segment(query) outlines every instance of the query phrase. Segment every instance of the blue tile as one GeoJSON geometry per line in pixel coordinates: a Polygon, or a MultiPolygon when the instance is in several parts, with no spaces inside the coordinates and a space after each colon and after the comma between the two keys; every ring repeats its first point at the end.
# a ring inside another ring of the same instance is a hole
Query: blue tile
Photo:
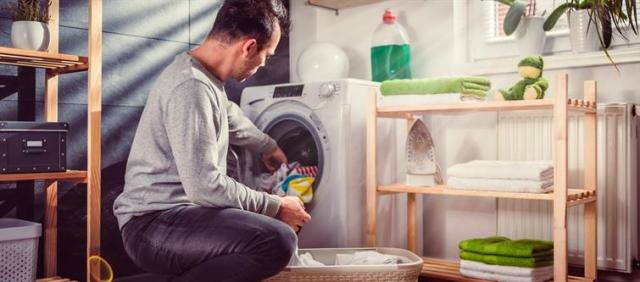
{"type": "MultiPolygon", "coordinates": [[[[103,1],[103,31],[110,33],[114,33],[174,41],[185,42],[189,42],[189,1],[183,1],[168,0],[141,1],[119,0],[110,0],[108,1],[103,1]]],[[[60,1],[60,13],[61,25],[66,26],[87,29],[88,1],[60,1]]]]}
{"type": "MultiPolygon", "coordinates": [[[[103,33],[103,44],[102,93],[104,105],[141,106],[145,104],[149,89],[156,78],[165,67],[174,60],[175,55],[188,50],[189,45],[184,43],[107,33],[103,33]]],[[[87,104],[87,72],[81,72],[69,74],[65,74],[60,77],[59,101],[65,103],[87,104]]],[[[82,55],[87,53],[87,30],[62,27],[61,32],[61,51],[68,53],[82,55]]],[[[43,85],[39,85],[38,94],[43,92],[43,85]]]]}

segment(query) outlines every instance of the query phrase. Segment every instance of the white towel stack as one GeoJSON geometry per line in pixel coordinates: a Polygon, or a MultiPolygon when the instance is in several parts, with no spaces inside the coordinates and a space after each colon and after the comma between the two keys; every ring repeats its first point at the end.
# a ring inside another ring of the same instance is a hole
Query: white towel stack
{"type": "Polygon", "coordinates": [[[465,163],[457,164],[449,167],[447,171],[449,188],[473,190],[485,190],[511,192],[534,193],[545,193],[553,190],[553,166],[551,161],[503,161],[476,160],[465,163]]]}
{"type": "Polygon", "coordinates": [[[491,265],[478,262],[465,260],[460,260],[460,273],[464,276],[472,278],[495,281],[506,282],[536,282],[547,281],[553,278],[553,266],[549,266],[533,268],[518,267],[495,265],[491,265]]]}

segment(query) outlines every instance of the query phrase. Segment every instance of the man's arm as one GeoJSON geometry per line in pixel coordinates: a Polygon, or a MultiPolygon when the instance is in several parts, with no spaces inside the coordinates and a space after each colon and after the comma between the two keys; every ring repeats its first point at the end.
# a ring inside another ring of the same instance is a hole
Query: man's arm
{"type": "Polygon", "coordinates": [[[227,117],[229,122],[230,140],[230,144],[240,146],[246,147],[255,152],[262,153],[271,152],[277,148],[276,142],[266,134],[259,130],[242,112],[238,105],[230,101],[227,101],[226,110],[227,108],[227,117]]]}
{"type": "Polygon", "coordinates": [[[252,190],[221,172],[215,161],[219,159],[218,152],[219,140],[228,136],[219,136],[220,126],[215,121],[220,120],[224,121],[224,117],[220,117],[219,105],[212,90],[201,82],[192,80],[181,84],[174,90],[174,94],[163,103],[163,120],[171,149],[183,187],[187,196],[192,202],[202,206],[237,208],[267,215],[273,217],[277,214],[281,200],[276,196],[252,190]]]}

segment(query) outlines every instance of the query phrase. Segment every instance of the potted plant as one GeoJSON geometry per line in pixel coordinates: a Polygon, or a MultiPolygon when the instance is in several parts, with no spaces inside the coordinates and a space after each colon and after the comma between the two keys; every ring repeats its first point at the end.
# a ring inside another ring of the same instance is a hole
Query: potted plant
{"type": "Polygon", "coordinates": [[[638,26],[636,10],[637,5],[636,0],[566,0],[568,1],[555,8],[546,21],[544,25],[544,30],[551,30],[563,13],[568,12],[570,31],[570,40],[573,52],[578,53],[603,50],[609,59],[613,62],[607,50],[609,48],[613,34],[617,32],[621,37],[626,38],[626,28],[628,25],[637,36],[638,32],[638,26]]]}
{"type": "Polygon", "coordinates": [[[534,55],[538,55],[542,54],[546,40],[546,35],[543,26],[545,21],[544,14],[540,15],[536,15],[536,0],[530,0],[526,3],[515,0],[494,0],[500,3],[510,6],[503,23],[503,28],[506,35],[510,35],[515,32],[519,51],[522,56],[534,55]]]}
{"type": "Polygon", "coordinates": [[[13,21],[11,29],[11,37],[12,45],[16,48],[43,51],[47,49],[49,44],[49,30],[47,24],[49,20],[48,10],[51,4],[50,0],[43,5],[39,0],[16,0],[16,2],[5,6],[11,16],[13,21]]]}

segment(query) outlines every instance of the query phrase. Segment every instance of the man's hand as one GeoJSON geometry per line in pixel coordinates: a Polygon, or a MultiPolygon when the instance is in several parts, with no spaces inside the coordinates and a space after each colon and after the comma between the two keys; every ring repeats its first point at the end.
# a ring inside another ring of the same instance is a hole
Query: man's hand
{"type": "Polygon", "coordinates": [[[304,224],[311,219],[311,217],[304,209],[304,204],[298,197],[294,196],[288,196],[280,198],[280,207],[276,216],[276,218],[282,221],[287,224],[297,233],[304,224]]]}
{"type": "Polygon", "coordinates": [[[282,150],[281,151],[280,147],[276,146],[276,148],[269,152],[266,152],[262,154],[262,160],[265,165],[269,171],[273,171],[277,169],[283,163],[287,163],[288,161],[286,156],[282,150]]]}

